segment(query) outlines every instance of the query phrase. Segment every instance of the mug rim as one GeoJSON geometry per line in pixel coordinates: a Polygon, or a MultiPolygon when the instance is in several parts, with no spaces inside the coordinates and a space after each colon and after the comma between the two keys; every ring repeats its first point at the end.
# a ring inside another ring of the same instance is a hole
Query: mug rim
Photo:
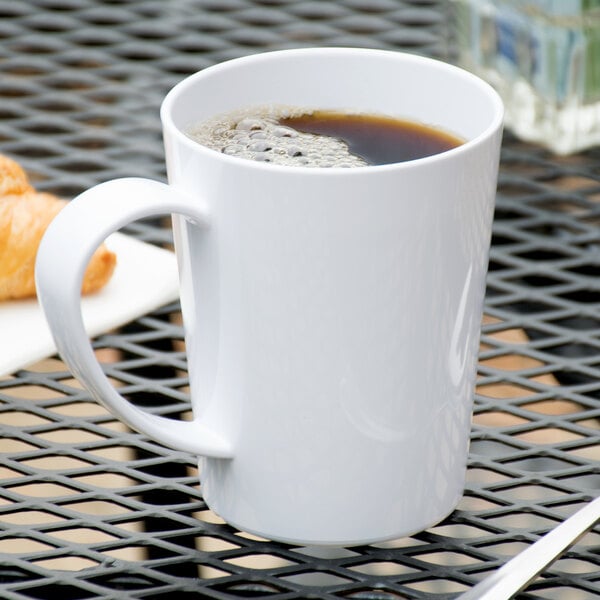
{"type": "Polygon", "coordinates": [[[173,135],[182,143],[193,151],[211,158],[247,168],[286,171],[296,174],[301,173],[305,175],[337,175],[342,174],[346,176],[410,168],[414,168],[418,165],[428,165],[469,151],[502,130],[504,119],[504,105],[502,99],[492,86],[476,75],[460,67],[441,60],[400,51],[371,48],[337,47],[309,47],[267,51],[226,60],[207,67],[187,76],[171,88],[161,103],[160,114],[163,130],[173,135]],[[250,160],[246,158],[225,154],[204,146],[190,138],[173,120],[173,107],[178,98],[186,93],[201,79],[217,71],[226,71],[241,64],[266,61],[278,56],[323,55],[348,55],[357,54],[400,58],[405,61],[433,65],[447,70],[480,88],[490,100],[493,112],[493,117],[485,129],[473,138],[451,149],[421,158],[379,165],[369,165],[359,168],[338,167],[318,168],[300,165],[284,165],[250,160]]]}

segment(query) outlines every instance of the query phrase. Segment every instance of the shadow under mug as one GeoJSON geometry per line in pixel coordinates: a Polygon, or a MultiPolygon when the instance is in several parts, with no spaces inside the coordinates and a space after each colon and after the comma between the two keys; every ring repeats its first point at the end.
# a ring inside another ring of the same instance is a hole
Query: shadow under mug
{"type": "Polygon", "coordinates": [[[39,297],[61,356],[93,396],[124,422],[169,447],[199,455],[202,491],[207,504],[230,524],[263,537],[304,545],[354,545],[405,536],[437,523],[453,510],[463,493],[481,317],[502,130],[503,105],[495,92],[475,76],[442,62],[397,52],[343,48],[276,51],[233,60],[204,70],[182,81],[166,96],[161,109],[169,184],[135,178],[112,180],[88,190],[69,203],[50,226],[39,249],[36,270],[39,297]],[[108,234],[134,219],[166,213],[173,213],[194,420],[185,423],[150,414],[123,399],[104,376],[82,325],[79,291],[84,267],[95,248],[108,234]],[[429,157],[397,164],[347,169],[274,166],[221,154],[195,143],[184,133],[190,125],[224,111],[270,103],[382,113],[438,126],[467,140],[460,147],[429,157]]]}

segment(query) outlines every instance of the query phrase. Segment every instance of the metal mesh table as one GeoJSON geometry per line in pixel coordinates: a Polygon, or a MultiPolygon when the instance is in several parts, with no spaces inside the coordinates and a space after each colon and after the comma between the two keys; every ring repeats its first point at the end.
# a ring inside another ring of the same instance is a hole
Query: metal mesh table
{"type": "MultiPolygon", "coordinates": [[[[256,538],[227,526],[204,505],[193,456],[168,450],[127,429],[90,399],[56,356],[0,379],[0,597],[9,599],[168,598],[329,598],[376,599],[450,597],[463,591],[600,492],[600,284],[600,190],[599,149],[561,159],[505,135],[488,284],[467,487],[459,507],[446,521],[414,537],[341,551],[334,557],[256,538]]],[[[371,46],[452,58],[452,31],[447,2],[384,0],[295,1],[291,0],[28,0],[0,0],[0,151],[20,160],[39,189],[70,197],[94,183],[126,174],[164,179],[158,107],[167,90],[187,74],[225,59],[269,49],[321,45],[371,46]]],[[[182,416],[189,411],[185,355],[179,308],[176,302],[96,339],[93,345],[108,375],[131,400],[163,415],[182,416]]],[[[600,596],[600,528],[588,534],[529,587],[523,598],[578,600],[600,596]]],[[[127,232],[149,242],[168,246],[171,232],[158,220],[133,223],[127,232]]]]}

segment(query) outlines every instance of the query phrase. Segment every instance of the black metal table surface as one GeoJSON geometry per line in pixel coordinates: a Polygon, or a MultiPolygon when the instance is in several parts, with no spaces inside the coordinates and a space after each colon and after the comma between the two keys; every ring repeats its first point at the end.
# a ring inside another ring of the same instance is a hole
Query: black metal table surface
{"type": "MultiPolygon", "coordinates": [[[[600,487],[600,349],[600,238],[600,149],[562,159],[505,135],[488,281],[467,486],[459,508],[444,522],[411,538],[343,550],[333,557],[249,536],[226,525],[203,504],[194,457],[166,449],[127,429],[90,399],[56,356],[0,379],[0,597],[9,599],[168,598],[332,598],[374,599],[452,597],[469,587],[599,493],[600,487]]],[[[452,60],[453,35],[448,3],[425,0],[340,0],[336,1],[248,0],[0,0],[0,151],[22,162],[37,187],[68,198],[96,182],[127,174],[165,179],[158,107],[167,90],[187,74],[226,59],[269,49],[310,46],[364,46],[404,50],[452,60]]],[[[93,341],[107,374],[131,400],[165,415],[179,416],[189,411],[185,355],[178,303],[171,304],[93,341]]],[[[600,529],[594,529],[530,586],[522,598],[581,600],[600,596],[600,529]]],[[[150,243],[170,244],[170,230],[157,220],[130,225],[128,232],[150,243]]]]}

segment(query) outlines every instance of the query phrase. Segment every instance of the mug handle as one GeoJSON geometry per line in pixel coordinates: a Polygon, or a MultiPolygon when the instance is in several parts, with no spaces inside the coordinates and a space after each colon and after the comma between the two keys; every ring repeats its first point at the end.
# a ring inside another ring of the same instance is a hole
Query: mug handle
{"type": "Polygon", "coordinates": [[[208,211],[197,198],[192,199],[166,184],[144,178],[121,178],[99,184],[82,193],[66,205],[49,225],[38,250],[35,269],[38,297],[53,335],[59,353],[77,378],[81,380],[96,400],[134,429],[171,448],[199,455],[218,458],[229,458],[233,457],[231,444],[219,434],[197,420],[187,421],[175,420],[152,414],[135,406],[117,393],[104,374],[94,354],[84,327],[81,309],[81,286],[85,269],[93,253],[109,234],[136,219],[170,213],[182,214],[198,226],[208,227],[208,211]]]}

